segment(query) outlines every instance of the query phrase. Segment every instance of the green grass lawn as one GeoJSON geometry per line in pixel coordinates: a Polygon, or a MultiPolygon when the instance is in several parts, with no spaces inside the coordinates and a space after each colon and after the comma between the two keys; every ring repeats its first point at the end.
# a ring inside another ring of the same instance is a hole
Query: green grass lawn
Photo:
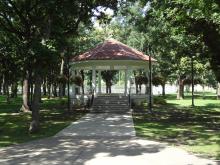
{"type": "Polygon", "coordinates": [[[134,122],[137,135],[149,139],[163,142],[167,142],[173,145],[182,147],[187,150],[192,152],[201,154],[205,156],[209,156],[216,159],[220,159],[220,100],[216,100],[216,97],[211,95],[207,96],[203,99],[201,95],[196,95],[195,107],[191,107],[191,96],[186,96],[185,100],[176,100],[174,95],[168,95],[166,100],[168,104],[164,105],[155,105],[154,109],[154,115],[150,114],[133,113],[134,122]]]}
{"type": "Polygon", "coordinates": [[[40,117],[40,123],[41,128],[39,132],[35,134],[29,134],[28,130],[31,119],[31,113],[18,113],[21,106],[21,96],[16,99],[12,100],[10,104],[5,103],[5,97],[0,96],[0,147],[9,146],[9,145],[21,143],[36,139],[52,136],[67,126],[73,121],[75,121],[84,115],[84,113],[72,113],[69,116],[66,112],[66,99],[53,99],[47,100],[49,99],[43,99],[43,103],[41,104],[40,117]]]}

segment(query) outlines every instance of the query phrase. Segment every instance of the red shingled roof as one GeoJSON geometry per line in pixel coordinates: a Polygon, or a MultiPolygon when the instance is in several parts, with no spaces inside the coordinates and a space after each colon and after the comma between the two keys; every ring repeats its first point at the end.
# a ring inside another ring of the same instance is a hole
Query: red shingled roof
{"type": "MultiPolygon", "coordinates": [[[[109,39],[105,41],[105,42],[98,45],[94,48],[80,55],[73,58],[71,59],[74,61],[78,61],[97,60],[138,60],[149,61],[149,56],[148,56],[137,50],[133,48],[131,48],[124,44],[116,40],[112,39],[109,39]]],[[[152,61],[156,61],[156,60],[152,58],[152,61]]]]}

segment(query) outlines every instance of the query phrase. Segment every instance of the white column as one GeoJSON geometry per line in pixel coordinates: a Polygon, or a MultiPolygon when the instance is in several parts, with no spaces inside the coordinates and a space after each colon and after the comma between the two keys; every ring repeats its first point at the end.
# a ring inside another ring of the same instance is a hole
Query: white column
{"type": "Polygon", "coordinates": [[[128,72],[127,77],[127,88],[128,94],[131,87],[131,69],[132,68],[128,67],[128,71],[126,72],[128,72]]]}
{"type": "Polygon", "coordinates": [[[96,93],[96,71],[94,66],[92,69],[92,88],[94,89],[94,93],[96,93]]]}
{"type": "Polygon", "coordinates": [[[125,74],[125,79],[124,82],[125,80],[124,84],[125,82],[124,90],[125,88],[124,94],[127,95],[127,87],[128,73],[128,69],[126,67],[125,74]]]}
{"type": "Polygon", "coordinates": [[[99,70],[98,73],[98,93],[101,93],[101,70],[99,70]]]}

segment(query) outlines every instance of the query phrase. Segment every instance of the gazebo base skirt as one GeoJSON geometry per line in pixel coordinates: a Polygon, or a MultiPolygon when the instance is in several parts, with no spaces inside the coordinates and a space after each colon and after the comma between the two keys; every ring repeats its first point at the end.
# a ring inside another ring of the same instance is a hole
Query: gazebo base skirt
{"type": "MultiPolygon", "coordinates": [[[[86,94],[84,96],[82,95],[76,95],[76,97],[74,98],[70,98],[72,108],[73,107],[79,107],[81,105],[89,105],[91,103],[92,95],[86,94]]],[[[148,103],[149,101],[149,95],[145,94],[131,94],[130,99],[130,106],[128,107],[139,106],[143,105],[143,103],[148,103]]],[[[113,93],[109,94],[107,93],[103,93],[101,94],[95,94],[94,98],[95,100],[97,96],[102,96],[104,97],[106,96],[115,97],[113,96],[118,97],[123,97],[126,95],[123,93],[113,93]]],[[[129,96],[127,96],[128,100],[128,105],[129,103],[129,96]]]]}

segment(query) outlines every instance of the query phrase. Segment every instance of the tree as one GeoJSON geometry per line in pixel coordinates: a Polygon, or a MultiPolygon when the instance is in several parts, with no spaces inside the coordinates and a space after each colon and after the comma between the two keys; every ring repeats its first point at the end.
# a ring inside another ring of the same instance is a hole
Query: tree
{"type": "MultiPolygon", "coordinates": [[[[34,88],[33,101],[31,105],[32,115],[32,121],[30,127],[30,132],[34,133],[39,130],[39,104],[41,89],[42,77],[42,73],[47,69],[45,63],[50,60],[50,55],[53,53],[47,53],[53,51],[53,47],[47,42],[50,41],[54,41],[55,45],[54,47],[60,52],[64,52],[65,47],[60,46],[65,37],[72,36],[76,35],[80,22],[88,23],[90,19],[94,14],[93,10],[100,6],[116,8],[117,4],[117,0],[107,1],[88,1],[84,2],[78,1],[51,1],[53,0],[45,1],[28,1],[30,0],[20,1],[16,0],[14,1],[10,0],[0,1],[0,23],[2,31],[11,33],[18,39],[21,44],[21,48],[22,52],[20,52],[19,57],[22,62],[23,67],[24,79],[27,83],[25,83],[25,87],[30,81],[34,83],[34,88]]],[[[24,95],[27,91],[29,90],[25,90],[24,95]]]]}
{"type": "MultiPolygon", "coordinates": [[[[147,3],[144,1],[137,1],[125,7],[122,11],[127,16],[122,19],[123,23],[129,22],[140,32],[145,34],[144,47],[144,51],[147,53],[153,54],[157,61],[158,65],[155,67],[154,71],[161,79],[162,77],[165,83],[174,77],[177,79],[179,86],[179,90],[177,97],[182,99],[183,95],[184,84],[183,82],[186,77],[190,75],[190,65],[185,65],[184,67],[184,62],[184,58],[197,58],[193,60],[197,63],[203,63],[204,58],[211,60],[213,58],[207,50],[207,46],[206,42],[202,39],[203,37],[201,33],[195,33],[194,29],[190,21],[189,16],[198,18],[201,17],[201,14],[194,12],[199,10],[193,10],[193,14],[187,9],[198,7],[203,12],[201,8],[205,3],[200,3],[200,1],[194,1],[196,2],[178,0],[172,1],[161,1],[155,0],[147,3]],[[187,16],[187,11],[189,13],[187,16]]],[[[216,2],[210,2],[209,4],[213,5],[216,2]]],[[[212,8],[212,15],[214,12],[212,8]]],[[[186,62],[191,60],[185,60],[186,62]]]]}
{"type": "Polygon", "coordinates": [[[18,80],[19,82],[21,68],[20,67],[20,62],[18,59],[17,51],[18,51],[15,43],[10,40],[11,34],[7,33],[2,33],[0,30],[0,60],[1,64],[0,65],[1,71],[0,75],[2,83],[3,89],[3,94],[6,94],[7,96],[7,102],[9,102],[11,96],[13,98],[17,96],[17,86],[18,80]],[[9,95],[9,88],[11,85],[11,95],[9,95]]]}
{"type": "Polygon", "coordinates": [[[102,71],[101,74],[103,80],[105,81],[106,85],[106,93],[111,93],[111,87],[114,83],[116,80],[116,75],[118,72],[119,71],[109,70],[107,71],[102,71]]]}
{"type": "MultiPolygon", "coordinates": [[[[219,25],[220,21],[220,16],[219,12],[220,10],[220,6],[219,1],[215,0],[211,1],[204,0],[196,1],[186,1],[182,0],[166,1],[160,1],[154,0],[151,4],[152,8],[156,11],[161,14],[165,21],[170,23],[174,28],[180,28],[184,29],[185,35],[193,35],[206,45],[210,53],[208,55],[211,66],[216,75],[218,81],[220,81],[219,77],[220,69],[219,51],[220,35],[219,31],[220,27],[219,25]]],[[[205,57],[202,52],[199,57],[203,58],[205,57]]]]}

